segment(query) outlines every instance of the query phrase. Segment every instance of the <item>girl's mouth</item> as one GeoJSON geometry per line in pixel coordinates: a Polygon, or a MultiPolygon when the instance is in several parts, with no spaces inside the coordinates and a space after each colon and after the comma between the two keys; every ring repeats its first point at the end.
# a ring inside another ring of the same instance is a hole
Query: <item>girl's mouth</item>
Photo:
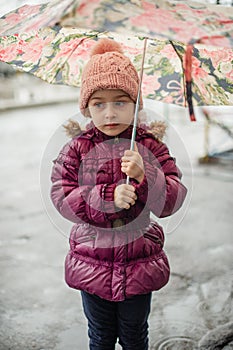
{"type": "Polygon", "coordinates": [[[119,124],[115,123],[111,123],[109,124],[105,124],[106,127],[111,128],[117,127],[119,124]]]}

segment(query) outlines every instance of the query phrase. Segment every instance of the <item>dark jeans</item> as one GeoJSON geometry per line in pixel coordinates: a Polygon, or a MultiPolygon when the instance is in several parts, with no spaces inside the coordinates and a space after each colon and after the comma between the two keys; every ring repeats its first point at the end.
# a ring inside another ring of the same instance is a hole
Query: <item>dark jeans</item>
{"type": "Polygon", "coordinates": [[[90,341],[90,350],[114,350],[117,339],[124,350],[148,350],[148,324],[147,320],[150,312],[151,298],[151,293],[143,295],[138,295],[120,302],[112,302],[98,297],[98,296],[81,291],[84,312],[88,321],[88,333],[90,341]]]}

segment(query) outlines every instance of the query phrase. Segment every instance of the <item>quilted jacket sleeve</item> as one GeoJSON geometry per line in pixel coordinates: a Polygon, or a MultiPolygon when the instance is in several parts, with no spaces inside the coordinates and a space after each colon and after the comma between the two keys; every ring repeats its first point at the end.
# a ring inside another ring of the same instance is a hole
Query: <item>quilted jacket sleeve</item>
{"type": "Polygon", "coordinates": [[[71,221],[76,223],[82,221],[88,223],[97,224],[106,223],[106,220],[111,220],[121,216],[121,212],[117,213],[114,205],[113,196],[116,184],[112,184],[82,185],[82,179],[79,170],[81,161],[79,153],[71,141],[61,151],[54,163],[51,178],[52,183],[51,194],[51,198],[53,203],[62,216],[71,221]]]}
{"type": "Polygon", "coordinates": [[[139,184],[135,184],[139,200],[151,211],[158,217],[166,217],[176,212],[182,205],[186,196],[187,191],[186,187],[182,184],[181,179],[182,175],[178,167],[176,166],[174,158],[170,155],[167,147],[164,143],[158,142],[151,138],[149,138],[144,141],[144,145],[149,151],[149,156],[144,160],[145,174],[144,180],[139,184]]]}

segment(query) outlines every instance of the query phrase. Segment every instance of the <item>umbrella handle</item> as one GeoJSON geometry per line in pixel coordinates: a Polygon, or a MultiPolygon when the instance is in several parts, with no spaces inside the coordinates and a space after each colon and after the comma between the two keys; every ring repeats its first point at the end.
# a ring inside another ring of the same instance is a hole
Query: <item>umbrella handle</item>
{"type": "MultiPolygon", "coordinates": [[[[147,38],[144,38],[144,44],[142,60],[141,67],[140,75],[139,80],[139,84],[137,98],[135,109],[134,118],[133,128],[132,133],[131,139],[130,150],[133,150],[134,148],[134,144],[136,135],[136,131],[138,120],[138,116],[140,101],[141,92],[141,88],[143,76],[144,64],[146,49],[147,42],[147,38]]],[[[126,184],[129,184],[129,180],[131,179],[127,175],[126,184]]]]}

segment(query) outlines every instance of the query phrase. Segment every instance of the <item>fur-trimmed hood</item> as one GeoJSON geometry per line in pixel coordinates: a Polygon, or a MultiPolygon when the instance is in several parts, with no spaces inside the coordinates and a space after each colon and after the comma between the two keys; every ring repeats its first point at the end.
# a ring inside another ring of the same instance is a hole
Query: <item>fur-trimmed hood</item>
{"type": "MultiPolygon", "coordinates": [[[[149,124],[144,123],[140,121],[139,120],[138,126],[153,134],[155,138],[159,141],[162,141],[166,131],[166,126],[165,122],[161,121],[154,121],[149,124]]],[[[93,127],[93,123],[91,122],[87,124],[85,129],[82,129],[78,121],[71,119],[70,118],[66,124],[62,126],[66,129],[65,130],[67,136],[73,138],[79,135],[85,130],[87,130],[93,127]]]]}

